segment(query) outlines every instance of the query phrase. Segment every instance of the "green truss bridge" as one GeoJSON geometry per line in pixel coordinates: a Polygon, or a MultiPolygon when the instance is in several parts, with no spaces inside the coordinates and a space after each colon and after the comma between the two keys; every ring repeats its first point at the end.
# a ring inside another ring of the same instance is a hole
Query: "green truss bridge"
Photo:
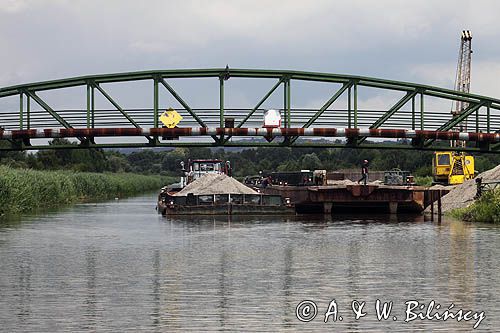
{"type": "Polygon", "coordinates": [[[432,150],[457,150],[500,153],[500,99],[455,91],[437,87],[368,77],[297,71],[233,69],[227,68],[147,71],[87,76],[18,85],[0,88],[0,150],[17,150],[106,147],[161,147],[194,146],[254,147],[262,146],[381,148],[432,150]],[[265,92],[247,106],[237,108],[230,106],[234,90],[231,85],[240,85],[246,81],[265,92]],[[263,111],[272,100],[272,108],[280,110],[282,121],[281,128],[263,128],[263,111]],[[172,106],[184,117],[178,128],[163,128],[159,118],[162,112],[172,106]],[[316,107],[299,107],[297,100],[316,89],[327,91],[327,97],[316,107]],[[457,115],[450,114],[450,106],[455,101],[466,102],[466,108],[457,115]],[[367,100],[391,100],[391,104],[383,107],[363,107],[367,100]],[[146,93],[145,105],[138,107],[132,102],[139,91],[146,93]],[[79,144],[73,145],[49,143],[52,138],[69,138],[79,144]],[[466,142],[465,147],[450,147],[449,140],[460,140],[466,142]],[[190,99],[194,90],[200,92],[196,99],[196,108],[190,99]],[[177,84],[192,90],[189,94],[179,91],[177,84]],[[208,88],[200,89],[200,81],[208,88]]]}

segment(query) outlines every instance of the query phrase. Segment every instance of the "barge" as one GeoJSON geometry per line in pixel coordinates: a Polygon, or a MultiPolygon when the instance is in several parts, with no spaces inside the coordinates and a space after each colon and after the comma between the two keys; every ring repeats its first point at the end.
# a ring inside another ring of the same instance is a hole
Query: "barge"
{"type": "Polygon", "coordinates": [[[295,208],[290,204],[290,200],[285,198],[278,194],[264,194],[256,191],[223,173],[206,173],[193,180],[178,192],[172,191],[170,186],[163,187],[158,197],[157,208],[158,212],[164,215],[237,215],[250,214],[254,215],[291,214],[295,214],[295,208]]]}
{"type": "Polygon", "coordinates": [[[381,212],[394,214],[401,213],[420,213],[427,207],[444,195],[450,191],[447,189],[434,189],[421,186],[398,186],[378,184],[370,184],[366,185],[358,184],[346,184],[330,185],[319,186],[291,186],[275,185],[266,187],[263,192],[267,194],[280,195],[288,198],[295,208],[297,213],[321,213],[330,214],[334,211],[341,212],[381,212]]]}
{"type": "Polygon", "coordinates": [[[170,195],[165,191],[160,194],[158,204],[158,212],[164,215],[273,215],[277,214],[282,215],[291,214],[295,215],[295,208],[291,206],[288,199],[288,203],[279,195],[255,194],[207,194],[197,195],[190,193],[184,196],[170,195]]]}

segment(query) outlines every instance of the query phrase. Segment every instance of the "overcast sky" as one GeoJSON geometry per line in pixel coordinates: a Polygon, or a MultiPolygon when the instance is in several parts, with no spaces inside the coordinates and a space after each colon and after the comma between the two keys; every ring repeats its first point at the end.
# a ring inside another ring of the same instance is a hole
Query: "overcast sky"
{"type": "MultiPolygon", "coordinates": [[[[473,33],[472,92],[500,98],[500,1],[367,1],[292,0],[288,1],[178,1],[0,0],[0,86],[90,74],[159,69],[229,67],[238,68],[286,69],[362,75],[421,83],[453,88],[461,30],[470,29],[473,33]]],[[[310,93],[307,104],[323,98],[310,93]]]]}

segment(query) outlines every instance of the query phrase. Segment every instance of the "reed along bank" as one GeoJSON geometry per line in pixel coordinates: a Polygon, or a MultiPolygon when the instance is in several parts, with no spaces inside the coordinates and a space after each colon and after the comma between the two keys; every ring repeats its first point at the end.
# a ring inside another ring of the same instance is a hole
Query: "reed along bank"
{"type": "Polygon", "coordinates": [[[129,196],[159,189],[162,186],[175,180],[171,177],[152,176],[126,173],[99,173],[64,171],[40,171],[29,169],[17,169],[5,166],[0,166],[0,215],[7,214],[16,214],[35,210],[39,208],[49,208],[89,200],[102,200],[117,197],[129,196]]]}
{"type": "Polygon", "coordinates": [[[465,221],[472,222],[493,223],[500,224],[500,188],[494,190],[488,191],[482,194],[480,198],[471,205],[465,208],[461,208],[451,211],[451,215],[455,217],[465,221]]]}

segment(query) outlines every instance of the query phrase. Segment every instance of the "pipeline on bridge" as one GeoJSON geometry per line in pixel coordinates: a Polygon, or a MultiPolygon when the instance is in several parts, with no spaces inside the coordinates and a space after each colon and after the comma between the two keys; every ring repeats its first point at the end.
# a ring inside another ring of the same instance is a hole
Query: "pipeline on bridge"
{"type": "Polygon", "coordinates": [[[153,136],[170,138],[196,136],[219,136],[234,137],[259,136],[268,138],[281,137],[334,137],[357,138],[362,137],[393,138],[398,139],[403,138],[427,140],[455,140],[496,143],[500,141],[500,133],[463,132],[453,131],[414,130],[394,129],[354,128],[221,128],[201,127],[199,128],[61,128],[18,130],[0,130],[0,139],[58,138],[87,137],[115,137],[124,136],[128,137],[153,136]]]}

